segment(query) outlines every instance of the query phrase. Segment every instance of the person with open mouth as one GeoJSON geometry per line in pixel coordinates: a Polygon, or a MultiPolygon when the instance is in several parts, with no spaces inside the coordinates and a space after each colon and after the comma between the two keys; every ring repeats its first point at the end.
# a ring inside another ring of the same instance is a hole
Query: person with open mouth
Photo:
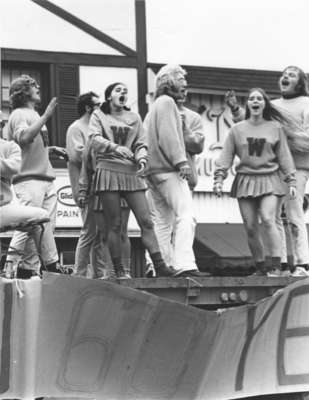
{"type": "Polygon", "coordinates": [[[295,168],[285,135],[280,124],[285,121],[283,116],[271,103],[263,88],[251,89],[246,103],[245,120],[238,123],[232,127],[226,140],[220,157],[215,161],[216,169],[214,175],[214,192],[220,196],[223,188],[223,180],[227,177],[228,169],[232,166],[235,155],[239,157],[240,161],[236,168],[237,173],[231,188],[231,197],[237,198],[241,215],[248,238],[248,244],[256,265],[256,275],[276,275],[281,266],[281,240],[279,231],[275,222],[278,202],[285,194],[285,186],[279,172],[282,173],[289,188],[289,195],[293,200],[296,196],[296,189],[295,168]],[[264,226],[266,239],[270,246],[271,252],[271,265],[266,265],[264,250],[259,228],[259,218],[264,226]]]}
{"type": "MultiPolygon", "coordinates": [[[[309,177],[309,113],[308,80],[306,75],[302,69],[296,66],[288,66],[283,70],[278,83],[281,94],[280,98],[272,100],[272,104],[279,109],[282,115],[286,118],[286,122],[282,126],[288,140],[288,144],[290,148],[296,169],[297,194],[296,198],[291,199],[288,195],[282,197],[277,209],[276,223],[280,232],[282,245],[282,268],[286,268],[287,264],[287,250],[285,232],[281,216],[283,205],[290,230],[291,244],[294,267],[291,272],[293,276],[309,276],[309,256],[308,235],[306,227],[303,205],[305,190],[309,177]]],[[[239,105],[236,97],[232,90],[226,93],[226,101],[232,112],[234,122],[238,122],[244,118],[244,110],[239,105]]],[[[282,276],[289,270],[282,270],[282,276]]]]}
{"type": "Polygon", "coordinates": [[[121,254],[121,199],[125,199],[129,207],[133,212],[140,227],[143,244],[149,252],[158,276],[173,276],[175,271],[166,265],[163,260],[155,234],[145,193],[147,187],[143,175],[147,162],[147,144],[140,115],[131,111],[127,106],[128,96],[128,89],[125,84],[117,82],[108,86],[105,91],[105,100],[99,109],[92,113],[89,124],[89,133],[96,156],[96,169],[93,180],[94,193],[99,197],[102,204],[107,225],[107,240],[114,270],[117,278],[124,279],[130,278],[130,274],[125,271],[121,254]]]}

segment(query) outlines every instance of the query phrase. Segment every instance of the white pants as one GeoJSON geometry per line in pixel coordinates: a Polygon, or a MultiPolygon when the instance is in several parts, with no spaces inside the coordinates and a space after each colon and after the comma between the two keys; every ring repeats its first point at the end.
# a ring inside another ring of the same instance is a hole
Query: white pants
{"type": "Polygon", "coordinates": [[[290,199],[289,195],[286,195],[279,204],[276,217],[276,221],[281,237],[283,247],[282,256],[282,260],[287,260],[286,237],[281,217],[281,212],[282,204],[284,204],[286,216],[287,216],[288,225],[291,241],[291,247],[294,261],[294,265],[309,264],[309,259],[308,236],[305,221],[303,207],[303,201],[305,193],[306,184],[309,177],[309,171],[303,170],[296,170],[296,181],[297,195],[295,199],[290,199]]]}
{"type": "MultiPolygon", "coordinates": [[[[21,224],[25,224],[36,220],[44,218],[48,218],[47,212],[41,208],[28,206],[24,206],[15,201],[0,207],[0,228],[7,227],[11,225],[21,224]]],[[[40,226],[35,226],[29,230],[28,236],[33,238],[36,247],[43,260],[46,256],[41,250],[40,245],[40,240],[42,231],[40,226]]]]}
{"type": "Polygon", "coordinates": [[[89,275],[88,267],[89,260],[93,270],[93,277],[95,278],[101,275],[106,275],[108,269],[108,261],[111,266],[108,248],[104,234],[97,226],[104,226],[104,220],[103,213],[95,213],[93,210],[93,198],[91,197],[85,208],[81,209],[81,213],[83,224],[83,226],[80,232],[80,236],[77,245],[75,256],[75,276],[83,276],[85,277],[89,275]]]}
{"type": "MultiPolygon", "coordinates": [[[[53,234],[56,218],[57,196],[54,184],[52,182],[37,180],[27,180],[14,185],[14,190],[17,198],[22,205],[28,206],[41,207],[47,212],[47,216],[50,218],[50,222],[45,224],[45,228],[41,243],[41,251],[43,261],[45,265],[58,261],[58,254],[55,241],[53,234]]],[[[15,231],[10,244],[10,247],[14,248],[26,255],[23,264],[23,268],[33,270],[38,273],[41,266],[38,258],[35,244],[32,238],[25,232],[15,231]]],[[[15,262],[17,256],[11,255],[6,259],[15,262]]]]}
{"type": "Polygon", "coordinates": [[[194,239],[196,222],[193,213],[193,199],[187,181],[181,178],[178,172],[165,173],[155,174],[148,177],[149,181],[149,196],[151,196],[153,202],[155,219],[155,231],[164,260],[167,265],[171,265],[179,272],[197,269],[194,253],[192,248],[194,239]]]}

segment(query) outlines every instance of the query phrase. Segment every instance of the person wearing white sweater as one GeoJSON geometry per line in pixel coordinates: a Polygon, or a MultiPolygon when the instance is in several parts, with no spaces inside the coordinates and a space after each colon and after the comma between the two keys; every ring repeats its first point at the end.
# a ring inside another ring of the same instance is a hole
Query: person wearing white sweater
{"type": "MultiPolygon", "coordinates": [[[[291,231],[293,257],[295,268],[293,275],[298,276],[307,276],[309,267],[309,254],[308,237],[303,208],[303,202],[306,186],[309,176],[309,104],[307,75],[298,67],[294,66],[288,66],[283,71],[279,81],[279,86],[281,93],[281,97],[272,101],[272,104],[289,120],[289,124],[283,126],[294,161],[296,169],[297,194],[296,198],[290,198],[287,194],[278,205],[277,212],[276,223],[281,235],[282,247],[282,260],[286,262],[286,242],[284,230],[281,217],[282,205],[284,205],[287,218],[291,231]]],[[[231,109],[234,121],[237,122],[244,118],[244,110],[240,107],[234,94],[228,91],[227,96],[227,104],[231,109]]]]}
{"type": "Polygon", "coordinates": [[[184,136],[188,134],[188,114],[183,112],[183,119],[176,103],[186,96],[187,81],[185,77],[186,73],[184,69],[177,65],[166,65],[160,69],[156,77],[156,99],[149,113],[147,124],[148,154],[148,164],[146,173],[155,211],[155,227],[163,257],[168,263],[173,253],[174,264],[173,266],[176,270],[176,277],[204,276],[197,267],[193,250],[193,244],[196,224],[193,212],[193,201],[188,182],[192,180],[193,171],[188,161],[184,136]],[[174,229],[174,239],[172,244],[171,234],[174,229]],[[184,133],[183,124],[186,128],[184,133]]]}
{"type": "MultiPolygon", "coordinates": [[[[23,205],[16,201],[13,201],[12,184],[12,177],[20,171],[21,163],[21,150],[19,146],[12,141],[7,141],[1,138],[0,139],[0,228],[2,230],[18,226],[25,225],[29,223],[44,219],[48,220],[48,212],[42,208],[23,205]]],[[[39,253],[44,261],[48,260],[48,251],[46,254],[46,248],[40,246],[40,240],[41,230],[39,226],[35,226],[28,231],[33,240],[39,253]]],[[[27,276],[23,273],[22,269],[17,269],[17,278],[30,278],[32,275],[27,276]]],[[[7,267],[9,273],[8,262],[5,267],[5,273],[7,267]]]]}

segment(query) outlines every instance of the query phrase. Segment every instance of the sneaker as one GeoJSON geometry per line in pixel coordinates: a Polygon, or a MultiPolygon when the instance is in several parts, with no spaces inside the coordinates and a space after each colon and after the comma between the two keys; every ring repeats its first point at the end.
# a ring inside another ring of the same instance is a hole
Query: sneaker
{"type": "Polygon", "coordinates": [[[156,277],[156,272],[154,267],[152,263],[148,263],[146,266],[146,270],[145,275],[147,278],[151,278],[156,277]]]}
{"type": "Polygon", "coordinates": [[[171,266],[168,266],[164,264],[160,265],[161,266],[156,267],[156,277],[170,277],[175,276],[176,272],[177,273],[175,269],[171,266]]]}
{"type": "Polygon", "coordinates": [[[211,274],[207,272],[203,272],[193,269],[195,270],[189,270],[181,272],[176,275],[178,277],[199,277],[199,278],[211,276],[211,274]]]}
{"type": "Polygon", "coordinates": [[[304,268],[302,267],[296,266],[295,270],[291,275],[291,276],[296,277],[307,277],[309,276],[309,272],[304,268]]]}
{"type": "Polygon", "coordinates": [[[124,267],[121,265],[117,266],[114,266],[114,268],[115,274],[117,279],[132,279],[132,278],[129,272],[125,271],[124,267]]]}
{"type": "Polygon", "coordinates": [[[273,269],[268,272],[267,271],[267,276],[270,277],[281,277],[282,275],[282,271],[280,269],[276,268],[273,269]]]}

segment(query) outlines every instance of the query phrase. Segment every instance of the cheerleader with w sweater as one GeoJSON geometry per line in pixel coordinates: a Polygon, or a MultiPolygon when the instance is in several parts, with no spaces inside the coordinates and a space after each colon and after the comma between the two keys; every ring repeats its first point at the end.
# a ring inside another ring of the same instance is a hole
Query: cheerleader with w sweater
{"type": "Polygon", "coordinates": [[[239,157],[240,161],[236,168],[237,173],[231,189],[231,196],[237,198],[240,211],[248,237],[248,244],[255,262],[258,275],[272,274],[276,275],[281,265],[281,238],[275,222],[277,206],[280,198],[285,195],[285,186],[278,171],[284,174],[284,180],[288,185],[290,198],[296,198],[296,190],[295,167],[285,136],[282,130],[280,122],[284,121],[284,117],[271,104],[269,99],[264,90],[259,88],[250,90],[246,105],[245,120],[236,124],[231,130],[227,138],[222,152],[216,163],[214,178],[214,191],[219,196],[222,191],[223,181],[227,175],[227,171],[232,165],[235,156],[239,157]],[[271,265],[266,265],[263,246],[259,231],[259,217],[264,226],[266,238],[270,246],[271,252],[271,265]]]}
{"type": "Polygon", "coordinates": [[[139,115],[129,110],[126,106],[128,95],[128,88],[122,83],[117,82],[107,87],[105,91],[105,101],[99,110],[95,110],[90,118],[89,129],[89,134],[92,138],[92,145],[96,153],[96,169],[93,180],[94,194],[98,195],[104,211],[108,231],[107,240],[114,270],[118,278],[127,278],[121,256],[121,198],[124,198],[133,212],[140,227],[143,244],[149,252],[158,276],[172,276],[175,272],[172,268],[167,266],[163,260],[155,234],[145,194],[146,186],[145,181],[141,176],[147,164],[147,146],[141,120],[139,115]]]}

